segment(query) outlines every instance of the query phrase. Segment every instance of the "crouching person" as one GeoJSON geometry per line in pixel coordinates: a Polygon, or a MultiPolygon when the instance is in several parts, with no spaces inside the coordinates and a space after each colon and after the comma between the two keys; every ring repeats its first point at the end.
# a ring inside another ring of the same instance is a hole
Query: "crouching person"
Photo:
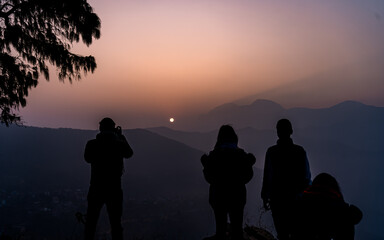
{"type": "Polygon", "coordinates": [[[358,224],[361,220],[363,215],[360,209],[345,202],[338,183],[334,177],[326,173],[321,173],[313,180],[313,184],[304,191],[303,196],[299,199],[297,207],[297,216],[293,238],[296,240],[352,240],[354,239],[354,225],[358,224]]]}

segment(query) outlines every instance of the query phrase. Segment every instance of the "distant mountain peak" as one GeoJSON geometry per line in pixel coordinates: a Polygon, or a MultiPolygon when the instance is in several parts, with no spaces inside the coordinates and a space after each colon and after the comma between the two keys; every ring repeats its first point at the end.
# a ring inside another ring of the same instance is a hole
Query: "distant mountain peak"
{"type": "Polygon", "coordinates": [[[273,101],[265,99],[258,99],[256,100],[250,105],[254,106],[271,107],[275,108],[279,108],[283,109],[283,107],[279,104],[273,101]]]}
{"type": "Polygon", "coordinates": [[[209,114],[215,114],[232,113],[240,111],[244,111],[241,109],[252,109],[256,111],[260,111],[261,110],[269,112],[272,112],[285,110],[281,105],[273,101],[264,99],[258,99],[253,102],[253,103],[245,105],[239,105],[233,102],[224,104],[217,107],[210,111],[209,114]]]}
{"type": "Polygon", "coordinates": [[[275,102],[271,100],[265,99],[257,99],[251,104],[266,103],[270,103],[280,105],[275,102]]]}
{"type": "Polygon", "coordinates": [[[351,100],[346,100],[348,101],[344,101],[331,107],[332,108],[350,108],[365,107],[370,106],[365,104],[364,104],[360,102],[351,100]]]}
{"type": "Polygon", "coordinates": [[[227,104],[223,104],[214,108],[214,109],[210,111],[212,112],[218,112],[230,110],[235,108],[239,106],[238,105],[234,103],[225,103],[227,104]]]}

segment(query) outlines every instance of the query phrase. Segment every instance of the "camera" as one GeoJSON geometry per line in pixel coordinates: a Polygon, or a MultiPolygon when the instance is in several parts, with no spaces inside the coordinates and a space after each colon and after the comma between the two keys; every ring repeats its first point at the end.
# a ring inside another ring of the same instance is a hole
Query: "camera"
{"type": "Polygon", "coordinates": [[[121,126],[117,126],[115,129],[115,133],[118,135],[122,135],[122,130],[121,126]]]}

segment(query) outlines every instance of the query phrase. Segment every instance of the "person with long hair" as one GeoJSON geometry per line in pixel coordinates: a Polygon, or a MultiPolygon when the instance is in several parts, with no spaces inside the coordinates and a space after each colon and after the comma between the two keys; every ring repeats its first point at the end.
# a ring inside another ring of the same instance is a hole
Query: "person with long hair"
{"type": "Polygon", "coordinates": [[[207,155],[201,156],[201,161],[204,168],[203,171],[206,181],[210,184],[209,195],[209,202],[214,211],[216,226],[216,235],[205,239],[217,240],[226,239],[227,231],[227,223],[228,215],[230,220],[231,240],[243,240],[243,219],[244,207],[246,203],[246,185],[253,177],[253,166],[256,161],[255,157],[251,153],[247,153],[242,149],[238,147],[238,138],[233,128],[229,125],[222,125],[219,131],[216,143],[213,150],[207,155]]]}
{"type": "Polygon", "coordinates": [[[297,206],[297,217],[294,235],[294,240],[328,240],[332,239],[337,240],[354,240],[354,225],[358,224],[362,218],[362,213],[360,209],[353,205],[346,203],[337,181],[334,177],[327,173],[321,173],[315,177],[311,186],[310,186],[305,190],[303,195],[299,200],[297,206]]]}

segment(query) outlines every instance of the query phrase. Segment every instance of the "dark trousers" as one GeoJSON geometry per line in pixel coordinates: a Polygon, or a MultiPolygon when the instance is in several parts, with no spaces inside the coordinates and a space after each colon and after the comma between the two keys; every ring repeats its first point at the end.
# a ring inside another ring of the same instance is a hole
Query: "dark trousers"
{"type": "Polygon", "coordinates": [[[337,240],[354,240],[355,230],[353,225],[346,225],[348,226],[344,226],[340,227],[336,233],[331,234],[327,232],[327,229],[320,229],[312,230],[310,229],[306,231],[301,231],[295,234],[291,239],[294,240],[332,240],[330,239],[337,240]]]}
{"type": "Polygon", "coordinates": [[[335,234],[334,240],[354,240],[355,233],[355,229],[354,225],[350,224],[345,224],[340,230],[340,231],[335,234]]]}
{"type": "Polygon", "coordinates": [[[88,201],[88,206],[85,227],[85,240],[94,240],[96,228],[102,206],[105,204],[107,209],[109,219],[111,228],[112,240],[123,240],[123,229],[121,224],[122,210],[123,196],[121,188],[98,189],[91,186],[87,197],[88,201]]]}
{"type": "Polygon", "coordinates": [[[215,218],[216,224],[216,235],[218,239],[224,239],[226,234],[227,228],[227,220],[229,214],[229,216],[231,229],[232,231],[231,235],[233,240],[239,240],[243,239],[243,217],[244,207],[243,203],[238,205],[224,206],[212,206],[214,211],[215,218]]]}
{"type": "Polygon", "coordinates": [[[295,204],[293,200],[291,201],[288,200],[284,201],[271,201],[271,208],[274,225],[277,233],[277,238],[280,240],[284,240],[291,239],[290,237],[292,233],[292,226],[294,219],[294,214],[293,209],[295,205],[293,204],[295,204]]]}

